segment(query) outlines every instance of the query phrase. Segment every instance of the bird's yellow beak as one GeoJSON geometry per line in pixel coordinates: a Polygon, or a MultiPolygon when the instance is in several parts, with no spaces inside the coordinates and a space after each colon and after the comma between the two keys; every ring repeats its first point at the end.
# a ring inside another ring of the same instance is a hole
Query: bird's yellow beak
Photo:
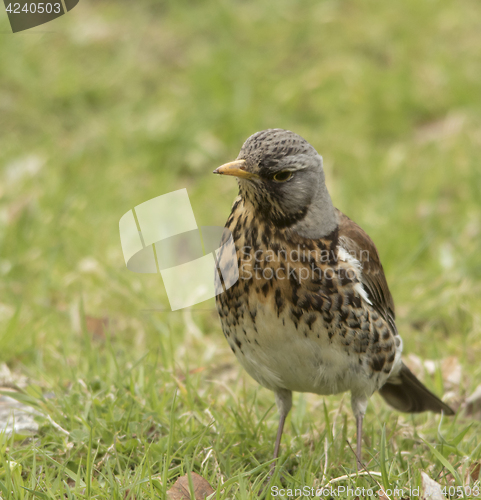
{"type": "Polygon", "coordinates": [[[251,173],[246,170],[245,160],[236,160],[225,164],[219,167],[213,171],[214,174],[218,174],[234,176],[241,178],[247,179],[258,178],[258,175],[251,173]]]}

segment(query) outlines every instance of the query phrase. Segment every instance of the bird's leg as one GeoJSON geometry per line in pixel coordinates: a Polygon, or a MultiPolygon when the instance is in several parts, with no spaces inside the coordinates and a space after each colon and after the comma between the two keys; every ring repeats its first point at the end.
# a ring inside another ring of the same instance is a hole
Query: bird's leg
{"type": "MultiPolygon", "coordinates": [[[[278,428],[276,440],[274,450],[274,454],[273,459],[277,459],[279,455],[279,450],[284,426],[286,418],[286,415],[280,415],[279,423],[278,428]]],[[[272,466],[276,465],[273,461],[272,466]]]]}
{"type": "Polygon", "coordinates": [[[357,445],[356,450],[357,460],[356,464],[357,468],[357,473],[363,467],[361,461],[361,457],[362,435],[362,427],[364,415],[360,414],[356,416],[357,430],[357,445]]]}
{"type": "Polygon", "coordinates": [[[351,404],[356,420],[357,432],[356,463],[356,467],[358,472],[363,467],[361,461],[362,435],[362,428],[363,420],[367,407],[368,402],[368,398],[364,395],[359,395],[351,394],[351,404]]]}
{"type": "Polygon", "coordinates": [[[273,475],[279,454],[281,440],[284,426],[286,418],[292,406],[292,392],[288,390],[284,389],[280,389],[275,392],[275,396],[276,402],[280,415],[280,417],[277,434],[274,450],[274,461],[272,462],[269,477],[273,475]]]}

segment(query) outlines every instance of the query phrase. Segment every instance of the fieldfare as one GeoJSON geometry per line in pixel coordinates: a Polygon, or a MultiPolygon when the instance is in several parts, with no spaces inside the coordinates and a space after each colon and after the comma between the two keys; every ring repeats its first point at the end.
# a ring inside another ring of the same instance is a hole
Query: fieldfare
{"type": "Polygon", "coordinates": [[[238,268],[238,282],[216,297],[223,332],[232,350],[244,368],[258,383],[274,392],[280,418],[273,458],[278,459],[281,438],[286,417],[292,405],[292,390],[327,395],[350,391],[352,408],[357,424],[357,467],[361,464],[362,423],[369,399],[376,389],[394,409],[409,413],[429,411],[453,415],[453,410],[427,389],[403,363],[401,358],[403,342],[396,329],[394,306],[376,247],[368,235],[354,222],[334,207],[325,184],[322,158],[308,142],[295,133],[281,129],[268,129],[254,134],[246,140],[236,160],[214,170],[215,174],[235,176],[240,187],[226,225],[233,237],[236,253],[221,252],[218,258],[221,271],[238,268]]]}

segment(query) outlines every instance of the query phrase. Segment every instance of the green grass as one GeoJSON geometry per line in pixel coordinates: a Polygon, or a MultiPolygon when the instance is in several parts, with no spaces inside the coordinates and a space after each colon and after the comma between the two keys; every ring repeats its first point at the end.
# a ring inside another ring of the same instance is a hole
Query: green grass
{"type": "MultiPolygon", "coordinates": [[[[224,225],[236,192],[235,182],[211,176],[213,168],[235,157],[243,141],[253,132],[269,127],[285,127],[303,135],[324,157],[327,180],[335,205],[359,223],[377,244],[397,306],[397,320],[406,351],[437,362],[454,355],[461,365],[461,383],[450,387],[439,367],[433,375],[424,374],[425,384],[461,409],[454,420],[426,414],[413,417],[395,412],[374,395],[366,416],[364,458],[370,471],[383,473],[376,480],[402,489],[419,486],[421,470],[443,485],[462,485],[468,469],[481,460],[480,417],[466,414],[462,403],[479,383],[481,372],[481,168],[481,92],[480,3],[473,0],[388,3],[354,0],[176,2],[83,0],[69,15],[26,33],[11,35],[4,10],[0,11],[0,358],[15,374],[29,377],[24,397],[52,419],[41,420],[37,436],[0,436],[0,497],[6,498],[163,498],[178,476],[194,470],[217,488],[217,499],[256,498],[269,468],[277,424],[273,395],[243,373],[223,338],[214,309],[151,313],[146,309],[169,307],[161,280],[157,276],[133,274],[123,264],[117,222],[130,208],[158,195],[187,186],[198,225],[224,225]],[[92,334],[92,318],[109,318],[109,327],[92,334]]],[[[322,397],[298,394],[285,430],[280,466],[273,484],[295,487],[318,486],[355,471],[355,458],[345,441],[355,442],[355,427],[347,396],[322,397]]],[[[335,484],[377,488],[371,477],[353,477],[335,484]]]]}

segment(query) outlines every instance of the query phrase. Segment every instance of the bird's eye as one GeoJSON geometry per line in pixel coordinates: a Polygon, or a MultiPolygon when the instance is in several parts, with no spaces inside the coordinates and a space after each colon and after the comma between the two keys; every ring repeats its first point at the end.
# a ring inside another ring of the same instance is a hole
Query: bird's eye
{"type": "Polygon", "coordinates": [[[284,182],[288,180],[293,176],[293,172],[288,170],[285,170],[277,173],[273,176],[273,180],[277,182],[284,182]]]}

